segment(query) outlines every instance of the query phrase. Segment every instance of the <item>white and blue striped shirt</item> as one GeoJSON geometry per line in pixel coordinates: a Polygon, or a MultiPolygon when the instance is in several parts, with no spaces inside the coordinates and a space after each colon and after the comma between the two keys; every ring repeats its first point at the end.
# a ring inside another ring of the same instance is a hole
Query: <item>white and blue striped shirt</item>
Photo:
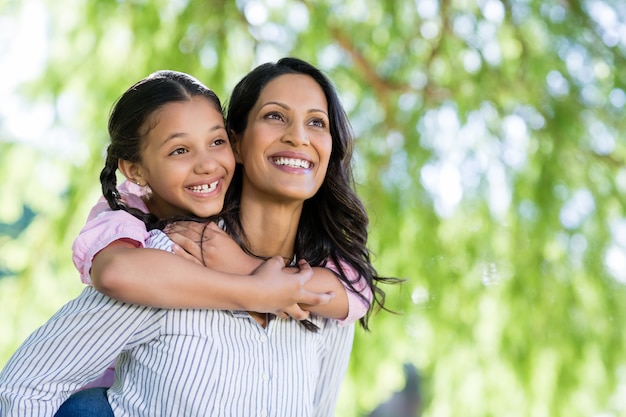
{"type": "MultiPolygon", "coordinates": [[[[159,309],[123,303],[105,296],[89,286],[76,298],[68,303],[25,341],[0,373],[0,416],[52,416],[72,392],[98,376],[117,357],[115,384],[108,390],[108,397],[116,416],[277,416],[333,416],[337,395],[347,367],[352,345],[354,325],[339,327],[337,321],[312,317],[313,322],[321,329],[317,333],[305,330],[296,320],[273,318],[264,329],[247,312],[189,309],[159,309]]],[[[170,243],[160,235],[161,243],[170,243]]]]}

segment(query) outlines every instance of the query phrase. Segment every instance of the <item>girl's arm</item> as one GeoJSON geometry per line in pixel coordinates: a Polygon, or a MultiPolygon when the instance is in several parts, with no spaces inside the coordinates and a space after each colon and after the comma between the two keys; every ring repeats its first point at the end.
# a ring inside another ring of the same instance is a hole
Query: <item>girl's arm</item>
{"type": "MultiPolygon", "coordinates": [[[[159,249],[144,248],[138,249],[133,242],[118,239],[96,254],[93,260],[91,271],[91,279],[95,288],[112,298],[131,303],[166,308],[207,308],[229,310],[245,310],[275,313],[295,303],[311,303],[315,305],[328,302],[334,295],[317,293],[306,288],[305,283],[310,280],[312,273],[310,267],[304,267],[295,274],[283,269],[284,263],[281,258],[276,257],[264,262],[251,276],[251,272],[238,274],[213,270],[178,256],[159,249]]],[[[293,314],[303,319],[309,315],[305,312],[293,314]]]]}

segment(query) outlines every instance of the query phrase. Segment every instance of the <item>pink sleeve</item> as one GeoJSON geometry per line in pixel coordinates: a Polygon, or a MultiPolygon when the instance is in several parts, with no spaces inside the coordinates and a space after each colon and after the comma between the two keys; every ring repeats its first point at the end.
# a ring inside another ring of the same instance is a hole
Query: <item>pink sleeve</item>
{"type": "MultiPolygon", "coordinates": [[[[149,235],[143,222],[132,215],[122,210],[111,210],[105,199],[101,198],[91,210],[85,225],[72,245],[73,254],[72,259],[80,274],[81,281],[88,285],[92,284],[90,272],[94,256],[112,242],[123,239],[129,239],[137,242],[138,247],[143,247],[149,235]]],[[[140,197],[141,189],[133,184],[125,182],[118,187],[123,200],[130,206],[147,212],[147,208],[140,197]]]]}
{"type": "MultiPolygon", "coordinates": [[[[352,291],[346,282],[341,281],[346,288],[348,300],[348,314],[346,318],[342,320],[339,320],[339,326],[346,326],[354,323],[365,316],[372,302],[373,296],[372,291],[368,285],[364,277],[358,275],[357,271],[353,269],[350,265],[342,261],[341,266],[348,280],[352,282],[354,281],[353,286],[357,292],[352,291]],[[358,293],[362,294],[367,299],[367,303],[358,293]]],[[[325,267],[337,273],[338,273],[338,267],[329,259],[325,267]]]]}
{"type": "Polygon", "coordinates": [[[97,378],[79,389],[78,391],[90,388],[101,387],[109,388],[113,385],[115,377],[115,369],[116,361],[113,361],[105,371],[97,378]]]}

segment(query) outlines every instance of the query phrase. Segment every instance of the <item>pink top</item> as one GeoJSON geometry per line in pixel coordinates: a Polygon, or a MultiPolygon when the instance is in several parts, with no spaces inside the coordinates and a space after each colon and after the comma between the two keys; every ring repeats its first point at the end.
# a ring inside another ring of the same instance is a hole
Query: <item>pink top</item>
{"type": "MultiPolygon", "coordinates": [[[[90,211],[85,225],[72,245],[73,256],[72,261],[80,274],[81,280],[84,284],[92,285],[90,273],[93,259],[97,253],[115,241],[123,239],[129,239],[135,241],[138,247],[144,247],[149,234],[143,222],[132,215],[122,210],[112,210],[105,198],[101,197],[96,204],[90,211]]],[[[131,182],[125,181],[117,187],[123,201],[130,207],[136,208],[147,213],[148,209],[141,197],[144,189],[131,182]]]]}

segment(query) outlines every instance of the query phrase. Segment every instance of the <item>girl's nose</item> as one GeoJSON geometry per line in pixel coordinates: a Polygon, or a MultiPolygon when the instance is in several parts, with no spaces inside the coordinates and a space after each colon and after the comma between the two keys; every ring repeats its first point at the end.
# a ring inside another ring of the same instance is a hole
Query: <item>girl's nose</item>
{"type": "Polygon", "coordinates": [[[216,158],[212,156],[210,152],[203,152],[199,153],[196,159],[195,166],[194,168],[196,172],[200,174],[205,173],[211,173],[215,171],[218,164],[216,158]]]}

